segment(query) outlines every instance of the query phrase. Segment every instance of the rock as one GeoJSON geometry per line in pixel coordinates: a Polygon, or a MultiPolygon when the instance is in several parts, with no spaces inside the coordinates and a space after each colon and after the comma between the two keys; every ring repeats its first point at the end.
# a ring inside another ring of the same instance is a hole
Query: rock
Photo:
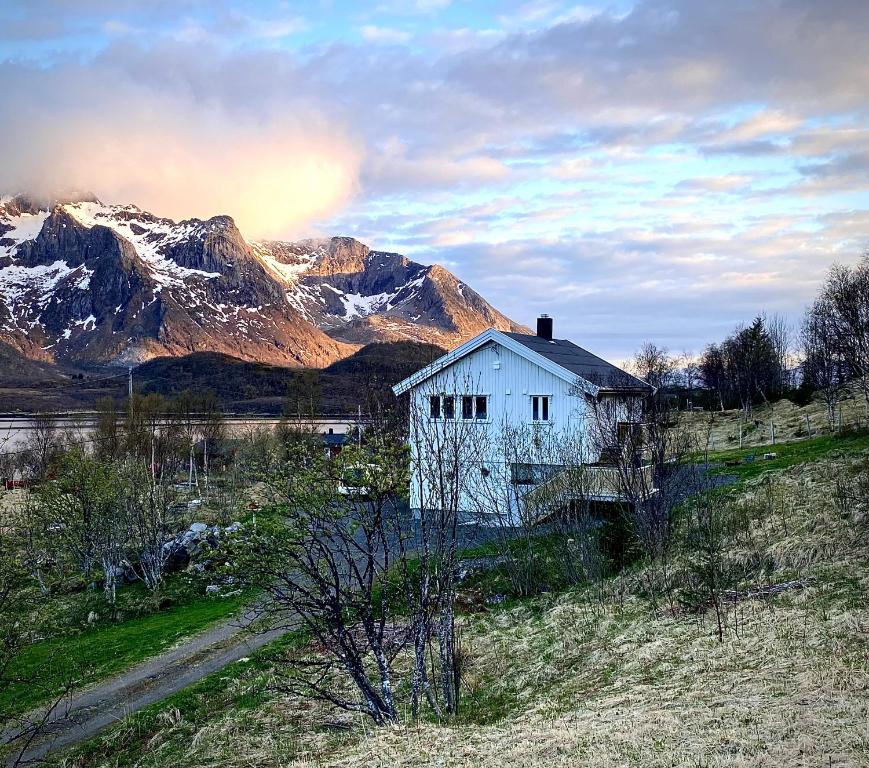
{"type": "Polygon", "coordinates": [[[487,604],[494,605],[501,604],[507,599],[505,595],[501,594],[495,594],[487,596],[486,601],[487,604]]]}
{"type": "Polygon", "coordinates": [[[236,521],[223,529],[225,533],[230,534],[236,533],[241,530],[242,526],[240,522],[236,521]]]}
{"type": "Polygon", "coordinates": [[[208,530],[208,525],[204,523],[199,522],[195,522],[190,525],[189,530],[195,534],[202,533],[208,530]]]}
{"type": "Polygon", "coordinates": [[[205,595],[216,595],[220,593],[220,586],[212,584],[206,586],[205,595]]]}
{"type": "Polygon", "coordinates": [[[99,614],[94,611],[90,611],[87,618],[87,622],[90,626],[95,623],[99,620],[99,614]]]}

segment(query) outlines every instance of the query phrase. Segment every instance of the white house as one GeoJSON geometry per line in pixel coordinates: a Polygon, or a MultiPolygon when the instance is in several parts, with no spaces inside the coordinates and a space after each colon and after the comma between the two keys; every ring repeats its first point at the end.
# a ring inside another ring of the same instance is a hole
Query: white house
{"type": "MultiPolygon", "coordinates": [[[[614,483],[603,482],[608,469],[602,441],[596,438],[601,428],[601,402],[615,415],[612,425],[622,436],[641,420],[642,404],[652,389],[644,382],[569,341],[553,338],[553,320],[545,315],[538,319],[536,335],[486,330],[394,386],[395,394],[409,396],[409,438],[412,464],[411,505],[412,509],[456,509],[464,521],[496,517],[513,521],[530,513],[531,497],[543,487],[554,487],[569,474],[577,478],[580,468],[584,481],[582,496],[602,502],[618,500],[618,491],[614,483]]],[[[534,508],[538,517],[558,510],[534,508]]]]}

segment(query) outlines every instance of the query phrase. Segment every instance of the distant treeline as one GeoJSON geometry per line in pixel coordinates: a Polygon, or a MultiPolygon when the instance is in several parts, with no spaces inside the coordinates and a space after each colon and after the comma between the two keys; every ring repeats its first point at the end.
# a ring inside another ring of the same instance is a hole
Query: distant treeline
{"type": "Polygon", "coordinates": [[[673,388],[691,388],[695,383],[706,390],[694,393],[693,400],[711,407],[749,409],[760,402],[772,401],[787,396],[802,405],[816,394],[825,402],[831,427],[836,420],[836,409],[847,385],[856,384],[863,393],[869,410],[869,254],[852,267],[836,265],[830,270],[817,296],[803,317],[798,329],[791,329],[780,316],[759,315],[747,326],[739,326],[721,342],[707,347],[698,361],[688,361],[683,379],[673,388]]]}

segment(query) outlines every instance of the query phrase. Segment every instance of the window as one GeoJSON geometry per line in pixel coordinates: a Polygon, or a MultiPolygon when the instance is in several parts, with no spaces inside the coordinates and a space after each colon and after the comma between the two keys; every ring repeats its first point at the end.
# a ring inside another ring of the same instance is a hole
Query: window
{"type": "MultiPolygon", "coordinates": [[[[461,420],[480,420],[484,421],[488,419],[488,396],[484,395],[462,395],[460,399],[461,415],[461,420]]],[[[450,408],[455,408],[452,404],[450,408]]]]}
{"type": "Polygon", "coordinates": [[[640,446],[643,442],[643,430],[641,424],[632,422],[619,422],[617,426],[617,436],[619,445],[626,445],[629,441],[632,446],[640,446]]]}
{"type": "Polygon", "coordinates": [[[549,421],[550,415],[550,396],[532,396],[531,400],[532,410],[532,421],[549,421]]]}
{"type": "Polygon", "coordinates": [[[534,469],[534,465],[529,463],[513,463],[511,466],[511,482],[515,485],[532,485],[536,484],[534,469]]]}
{"type": "Polygon", "coordinates": [[[454,396],[450,395],[448,396],[444,396],[442,402],[443,419],[455,419],[455,400],[454,396]]]}
{"type": "Polygon", "coordinates": [[[429,397],[430,407],[430,419],[443,419],[450,420],[455,418],[455,396],[451,395],[433,395],[429,397]]]}
{"type": "Polygon", "coordinates": [[[511,477],[511,483],[515,485],[538,485],[549,480],[564,469],[562,465],[523,463],[513,463],[510,465],[511,477]]]}
{"type": "Polygon", "coordinates": [[[475,418],[479,420],[483,420],[487,419],[487,396],[475,396],[475,418]]]}

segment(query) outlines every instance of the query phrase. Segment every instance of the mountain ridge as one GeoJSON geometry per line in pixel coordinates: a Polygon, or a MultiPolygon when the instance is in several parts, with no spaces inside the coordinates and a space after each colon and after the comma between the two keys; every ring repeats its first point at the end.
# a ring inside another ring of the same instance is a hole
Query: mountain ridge
{"type": "Polygon", "coordinates": [[[0,340],[31,359],[79,364],[135,364],[162,356],[179,356],[202,351],[219,352],[248,360],[303,367],[325,367],[371,342],[409,340],[451,347],[491,325],[506,330],[524,330],[443,267],[422,265],[401,254],[374,250],[352,237],[338,237],[289,241],[246,241],[230,216],[176,221],[159,217],[132,205],[106,205],[87,193],[42,200],[26,195],[0,197],[0,340]]]}

